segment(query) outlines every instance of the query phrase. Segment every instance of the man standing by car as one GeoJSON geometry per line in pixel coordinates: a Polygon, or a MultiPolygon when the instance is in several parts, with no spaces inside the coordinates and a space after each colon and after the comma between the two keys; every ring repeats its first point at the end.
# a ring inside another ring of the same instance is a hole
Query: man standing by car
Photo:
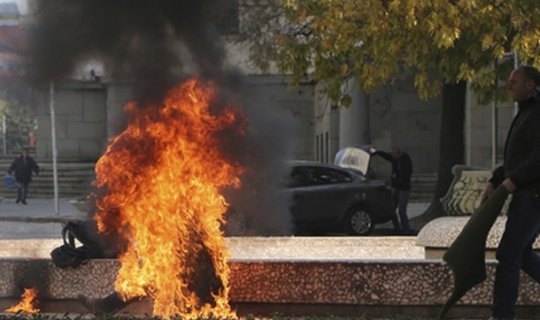
{"type": "Polygon", "coordinates": [[[389,153],[371,148],[370,152],[373,156],[378,155],[392,164],[392,173],[391,178],[392,196],[394,207],[397,211],[392,220],[396,233],[408,234],[411,232],[407,214],[407,208],[411,185],[411,177],[413,170],[412,162],[410,157],[406,152],[402,152],[400,148],[394,147],[390,153],[389,153]]]}
{"type": "Polygon", "coordinates": [[[494,188],[501,184],[506,188],[508,192],[513,194],[507,215],[505,229],[496,253],[497,263],[492,307],[493,319],[514,319],[514,309],[518,294],[520,271],[522,269],[535,280],[540,283],[540,256],[533,251],[532,246],[540,230],[540,71],[530,66],[520,66],[511,73],[507,84],[507,88],[513,100],[518,103],[518,112],[514,118],[508,133],[504,153],[504,161],[503,166],[495,171],[484,193],[483,201],[493,193],[494,188]]]}

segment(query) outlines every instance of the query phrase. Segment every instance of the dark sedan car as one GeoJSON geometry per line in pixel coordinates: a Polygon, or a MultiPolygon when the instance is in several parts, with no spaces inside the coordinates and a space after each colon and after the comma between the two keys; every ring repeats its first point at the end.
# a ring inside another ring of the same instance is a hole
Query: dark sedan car
{"type": "Polygon", "coordinates": [[[327,164],[307,162],[293,162],[291,166],[289,185],[289,190],[292,194],[292,200],[291,211],[296,233],[329,232],[346,232],[352,235],[368,235],[373,229],[375,224],[383,223],[391,220],[394,213],[391,197],[391,190],[381,181],[369,180],[357,171],[327,164]]]}

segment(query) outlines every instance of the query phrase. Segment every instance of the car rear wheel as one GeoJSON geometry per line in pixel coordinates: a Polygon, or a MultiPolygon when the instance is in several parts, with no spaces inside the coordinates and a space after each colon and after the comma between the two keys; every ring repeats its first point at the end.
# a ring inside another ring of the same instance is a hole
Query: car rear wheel
{"type": "Polygon", "coordinates": [[[364,207],[355,207],[350,210],[347,216],[346,223],[346,230],[349,234],[354,235],[366,235],[372,232],[374,227],[373,220],[368,210],[364,207]]]}

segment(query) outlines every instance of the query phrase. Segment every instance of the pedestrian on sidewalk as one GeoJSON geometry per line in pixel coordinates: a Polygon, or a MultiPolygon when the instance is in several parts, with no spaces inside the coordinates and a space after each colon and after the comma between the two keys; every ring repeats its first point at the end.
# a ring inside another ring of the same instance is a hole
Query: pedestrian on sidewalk
{"type": "Polygon", "coordinates": [[[394,206],[394,210],[397,210],[392,220],[393,225],[396,233],[407,234],[411,234],[407,212],[408,201],[411,187],[411,177],[413,170],[413,165],[410,156],[397,147],[394,147],[390,153],[370,148],[370,152],[373,156],[377,155],[388,161],[392,164],[392,174],[391,178],[392,198],[394,206]]]}
{"type": "Polygon", "coordinates": [[[17,189],[17,193],[16,204],[21,203],[25,205],[27,204],[26,200],[28,192],[28,188],[29,184],[32,179],[33,171],[37,176],[39,173],[39,167],[32,157],[30,157],[28,149],[23,149],[21,155],[14,160],[10,166],[8,170],[8,175],[14,175],[15,180],[17,189]]]}

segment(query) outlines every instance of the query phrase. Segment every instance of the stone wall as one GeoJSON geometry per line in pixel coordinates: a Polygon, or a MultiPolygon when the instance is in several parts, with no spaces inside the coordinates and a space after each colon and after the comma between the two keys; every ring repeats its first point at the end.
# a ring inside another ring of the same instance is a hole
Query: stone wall
{"type": "MultiPolygon", "coordinates": [[[[371,318],[368,307],[400,307],[402,311],[415,306],[441,306],[450,295],[453,287],[453,277],[449,267],[440,260],[396,261],[389,260],[381,261],[350,260],[334,261],[312,261],[292,260],[258,261],[230,261],[230,300],[235,304],[256,304],[283,305],[315,305],[324,306],[329,310],[336,306],[343,308],[349,306],[364,307],[365,317],[371,318]]],[[[55,267],[50,260],[2,259],[0,263],[0,301],[10,298],[16,298],[20,295],[22,287],[34,286],[40,288],[40,300],[45,302],[77,299],[79,295],[96,298],[104,298],[114,291],[114,280],[120,264],[115,260],[94,260],[75,269],[60,269],[55,267]]],[[[487,265],[487,280],[470,291],[459,301],[458,306],[487,306],[491,304],[495,264],[492,260],[487,265]]],[[[540,286],[528,277],[523,277],[518,298],[518,306],[533,306],[540,303],[540,286]]],[[[435,317],[438,311],[436,307],[426,316],[435,317]]],[[[476,313],[464,318],[480,315],[476,313]]],[[[64,309],[54,312],[64,312],[68,310],[64,309]]]]}
{"type": "Polygon", "coordinates": [[[297,87],[291,87],[288,83],[288,78],[281,76],[257,76],[253,75],[247,77],[244,85],[239,93],[240,99],[243,103],[248,117],[248,125],[255,127],[253,133],[259,135],[258,139],[263,138],[261,143],[274,144],[283,144],[278,149],[291,154],[284,154],[288,159],[305,160],[315,160],[314,127],[313,120],[314,116],[314,85],[310,83],[302,83],[297,87]]]}
{"type": "MultiPolygon", "coordinates": [[[[316,92],[315,109],[315,139],[319,142],[316,146],[316,160],[324,162],[333,162],[335,155],[339,149],[348,146],[360,144],[371,144],[375,147],[384,150],[388,150],[395,146],[399,147],[410,154],[416,172],[436,172],[438,163],[439,149],[439,137],[441,102],[439,98],[426,101],[419,99],[411,78],[395,81],[394,85],[383,86],[369,93],[362,93],[352,80],[348,85],[348,89],[353,99],[351,105],[345,108],[335,108],[333,104],[316,92]]],[[[390,176],[390,167],[387,162],[379,158],[373,158],[371,165],[379,177],[390,176]]],[[[324,89],[318,85],[317,90],[324,89]]]]}
{"type": "MultiPolygon", "coordinates": [[[[384,86],[372,92],[369,97],[370,135],[373,145],[378,148],[387,150],[394,146],[396,146],[409,153],[416,173],[423,172],[436,172],[438,167],[441,101],[439,97],[426,101],[420,99],[411,79],[404,79],[396,82],[393,86],[384,86]]],[[[388,164],[383,159],[374,159],[374,169],[379,172],[382,166],[384,172],[389,172],[388,164]]]]}
{"type": "MultiPolygon", "coordinates": [[[[54,104],[56,119],[56,137],[58,160],[93,161],[97,160],[102,153],[106,142],[106,125],[107,121],[106,106],[106,92],[104,86],[98,83],[77,81],[71,81],[55,86],[54,97],[54,104]]],[[[38,123],[36,150],[37,157],[43,159],[52,159],[50,106],[49,101],[49,91],[44,89],[38,111],[37,119],[38,123]]]]}
{"type": "Polygon", "coordinates": [[[491,105],[480,105],[474,96],[470,100],[470,105],[466,111],[466,116],[471,120],[466,122],[465,128],[466,140],[466,155],[465,164],[473,166],[479,166],[488,168],[492,168],[492,136],[493,132],[492,123],[492,117],[494,112],[496,118],[497,126],[495,130],[496,142],[496,156],[495,163],[501,163],[504,150],[504,145],[509,128],[514,114],[515,108],[512,103],[499,103],[494,111],[491,105]]]}
{"type": "MultiPolygon", "coordinates": [[[[125,127],[125,118],[123,108],[126,102],[131,101],[133,93],[129,83],[121,83],[109,82],[104,85],[92,82],[72,81],[55,87],[55,96],[57,148],[59,159],[81,161],[96,161],[101,155],[108,139],[118,134],[125,127]]],[[[247,115],[259,118],[250,125],[257,126],[257,130],[267,133],[267,142],[290,144],[287,148],[291,154],[287,155],[294,159],[314,159],[313,124],[313,84],[302,84],[297,88],[291,88],[283,76],[252,76],[246,78],[240,100],[250,104],[247,115]]],[[[43,91],[38,118],[38,129],[37,158],[52,159],[50,113],[48,92],[43,91]]]]}

